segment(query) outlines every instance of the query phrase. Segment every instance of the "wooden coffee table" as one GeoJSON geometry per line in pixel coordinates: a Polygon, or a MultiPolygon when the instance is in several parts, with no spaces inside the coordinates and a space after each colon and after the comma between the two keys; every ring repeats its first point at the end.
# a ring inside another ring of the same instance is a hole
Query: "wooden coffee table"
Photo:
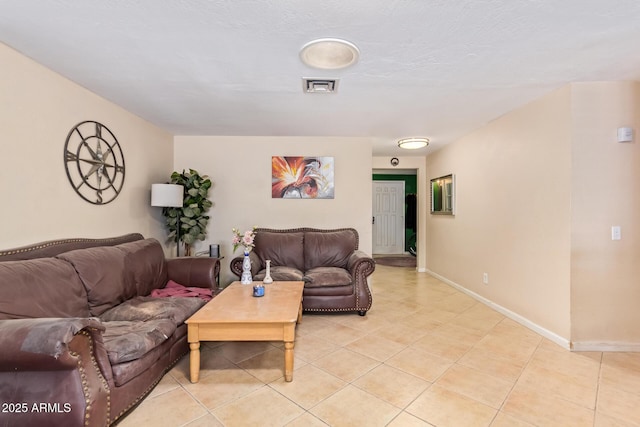
{"type": "Polygon", "coordinates": [[[190,347],[190,379],[193,384],[199,381],[200,361],[200,341],[283,341],[285,349],[285,380],[291,382],[293,377],[294,344],[296,323],[301,322],[304,281],[277,281],[265,286],[265,294],[261,297],[253,297],[253,286],[234,282],[187,320],[188,330],[188,340],[190,347]]]}

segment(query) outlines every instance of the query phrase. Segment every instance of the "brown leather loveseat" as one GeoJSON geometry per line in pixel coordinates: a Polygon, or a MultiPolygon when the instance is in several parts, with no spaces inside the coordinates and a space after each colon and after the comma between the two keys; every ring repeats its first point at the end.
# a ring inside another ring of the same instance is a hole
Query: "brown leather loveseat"
{"type": "Polygon", "coordinates": [[[166,260],[161,244],[156,239],[144,239],[139,233],[108,239],[72,239],[53,241],[0,252],[0,403],[0,426],[107,426],[114,423],[151,391],[168,369],[188,351],[186,319],[205,303],[201,298],[155,298],[148,296],[153,290],[164,287],[170,278],[183,286],[215,289],[220,260],[212,258],[182,258],[166,260]]]}
{"type": "MultiPolygon", "coordinates": [[[[332,312],[356,311],[363,317],[372,305],[372,296],[366,279],[375,270],[375,264],[372,258],[358,249],[359,237],[356,229],[348,228],[326,230],[311,228],[300,228],[284,230],[257,228],[254,242],[255,246],[250,254],[253,280],[259,281],[265,277],[266,260],[270,260],[270,273],[273,281],[304,281],[303,311],[332,312]]],[[[241,277],[243,256],[231,260],[231,271],[241,277]]]]}

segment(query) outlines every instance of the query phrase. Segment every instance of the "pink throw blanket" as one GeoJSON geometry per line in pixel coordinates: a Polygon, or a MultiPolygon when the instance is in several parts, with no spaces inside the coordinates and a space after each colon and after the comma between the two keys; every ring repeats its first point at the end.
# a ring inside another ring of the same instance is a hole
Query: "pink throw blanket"
{"type": "Polygon", "coordinates": [[[212,298],[212,291],[211,289],[195,287],[186,287],[177,283],[170,279],[164,289],[156,289],[151,292],[151,297],[198,297],[206,301],[210,301],[212,298]]]}

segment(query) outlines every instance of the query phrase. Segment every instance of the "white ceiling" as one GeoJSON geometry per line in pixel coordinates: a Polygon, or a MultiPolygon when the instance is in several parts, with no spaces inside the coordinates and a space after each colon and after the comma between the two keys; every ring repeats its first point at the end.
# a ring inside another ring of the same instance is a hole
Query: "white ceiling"
{"type": "Polygon", "coordinates": [[[176,135],[349,136],[373,138],[375,155],[424,155],[460,137],[507,112],[571,81],[640,80],[640,0],[625,0],[183,0],[0,0],[0,40],[44,65],[176,135]],[[298,52],[305,43],[320,37],[340,37],[355,43],[361,51],[360,61],[350,68],[334,71],[311,69],[300,62],[298,52]],[[340,78],[339,89],[335,94],[303,94],[302,77],[340,78]],[[429,147],[411,152],[396,148],[395,140],[409,136],[428,136],[432,142],[429,147]]]}

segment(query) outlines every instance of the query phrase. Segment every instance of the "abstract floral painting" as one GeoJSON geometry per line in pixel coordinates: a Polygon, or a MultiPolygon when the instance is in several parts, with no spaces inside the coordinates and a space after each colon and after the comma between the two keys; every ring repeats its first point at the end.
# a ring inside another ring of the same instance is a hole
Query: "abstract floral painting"
{"type": "Polygon", "coordinates": [[[334,157],[276,156],[272,156],[272,198],[325,199],[334,199],[334,157]]]}

